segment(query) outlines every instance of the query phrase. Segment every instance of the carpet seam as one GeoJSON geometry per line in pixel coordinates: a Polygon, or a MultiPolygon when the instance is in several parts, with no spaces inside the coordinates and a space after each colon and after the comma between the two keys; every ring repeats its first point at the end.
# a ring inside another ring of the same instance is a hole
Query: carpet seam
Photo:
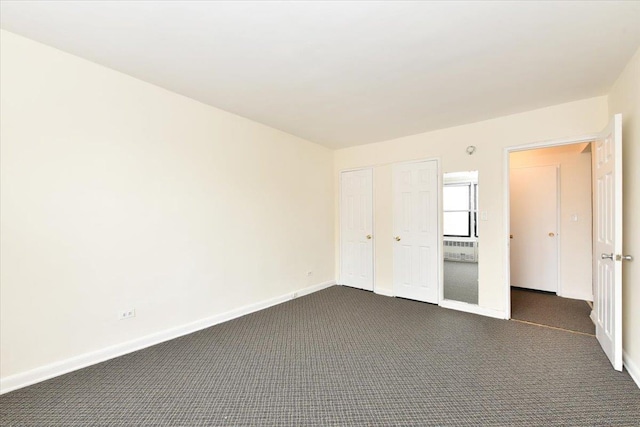
{"type": "Polygon", "coordinates": [[[584,335],[588,336],[595,337],[595,335],[578,331],[575,331],[563,328],[546,325],[532,322],[523,320],[516,319],[512,318],[511,320],[522,323],[551,329],[567,332],[575,334],[584,335]]]}

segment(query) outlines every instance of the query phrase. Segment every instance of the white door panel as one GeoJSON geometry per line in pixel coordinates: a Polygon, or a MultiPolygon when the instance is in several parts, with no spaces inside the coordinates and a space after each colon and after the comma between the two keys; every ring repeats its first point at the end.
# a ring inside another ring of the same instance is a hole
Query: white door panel
{"type": "Polygon", "coordinates": [[[393,177],[394,265],[394,291],[396,296],[432,303],[438,303],[438,250],[439,246],[438,231],[438,168],[436,160],[394,165],[393,177]]]}
{"type": "Polygon", "coordinates": [[[512,286],[558,293],[558,205],[557,166],[535,166],[537,167],[514,168],[510,170],[510,222],[511,226],[510,265],[510,273],[512,286]]]}
{"type": "Polygon", "coordinates": [[[341,210],[340,214],[341,234],[341,284],[367,290],[373,290],[373,274],[372,197],[373,192],[372,183],[372,169],[343,172],[341,176],[341,210]]]}
{"type": "Polygon", "coordinates": [[[596,336],[615,369],[622,370],[622,273],[622,166],[621,115],[617,114],[612,120],[595,143],[593,162],[594,172],[594,205],[593,209],[594,225],[594,255],[593,259],[594,271],[594,310],[596,325],[596,336]]]}

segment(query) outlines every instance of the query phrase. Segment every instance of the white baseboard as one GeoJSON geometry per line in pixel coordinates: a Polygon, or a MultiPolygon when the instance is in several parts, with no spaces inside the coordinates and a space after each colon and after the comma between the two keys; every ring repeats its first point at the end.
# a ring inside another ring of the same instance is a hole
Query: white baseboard
{"type": "Polygon", "coordinates": [[[300,297],[314,293],[332,286],[336,285],[336,283],[333,279],[329,281],[324,282],[304,288],[296,292],[292,293],[292,298],[300,297]]]}
{"type": "Polygon", "coordinates": [[[589,293],[583,293],[585,294],[579,293],[563,293],[562,295],[558,295],[564,298],[565,298],[580,300],[593,302],[593,295],[589,293]]]}
{"type": "Polygon", "coordinates": [[[265,309],[298,297],[310,294],[329,287],[335,285],[335,281],[331,280],[315,285],[249,305],[217,315],[155,333],[136,339],[118,344],[95,351],[82,354],[74,357],[0,379],[0,394],[2,394],[40,382],[92,365],[139,350],[188,334],[255,312],[265,309]]]}
{"type": "Polygon", "coordinates": [[[396,297],[395,296],[392,290],[380,288],[374,288],[374,293],[377,294],[384,296],[392,297],[396,297]]]}
{"type": "Polygon", "coordinates": [[[631,377],[635,382],[639,389],[640,387],[640,367],[634,362],[631,359],[627,353],[623,351],[623,362],[624,366],[631,377]]]}
{"type": "Polygon", "coordinates": [[[506,319],[505,312],[482,307],[474,304],[470,304],[462,302],[450,300],[443,300],[438,304],[444,308],[456,310],[480,315],[500,319],[506,319]]]}

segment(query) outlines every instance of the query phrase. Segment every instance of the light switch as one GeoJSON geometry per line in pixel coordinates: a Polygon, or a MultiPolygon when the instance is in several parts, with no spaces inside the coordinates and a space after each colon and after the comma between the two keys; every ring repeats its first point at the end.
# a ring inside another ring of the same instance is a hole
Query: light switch
{"type": "Polygon", "coordinates": [[[578,222],[578,215],[576,214],[572,214],[570,218],[571,221],[574,222],[578,222]]]}
{"type": "Polygon", "coordinates": [[[487,221],[488,220],[488,216],[487,211],[481,211],[480,219],[484,221],[487,221]]]}

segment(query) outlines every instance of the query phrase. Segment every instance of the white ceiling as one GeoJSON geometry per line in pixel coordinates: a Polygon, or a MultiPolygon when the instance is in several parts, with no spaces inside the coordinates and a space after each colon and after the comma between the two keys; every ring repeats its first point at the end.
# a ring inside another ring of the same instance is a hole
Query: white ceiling
{"type": "Polygon", "coordinates": [[[195,99],[332,148],[369,143],[500,116],[564,102],[605,94],[640,44],[640,2],[315,2],[65,1],[16,2],[3,0],[0,4],[1,27],[195,99]]]}

